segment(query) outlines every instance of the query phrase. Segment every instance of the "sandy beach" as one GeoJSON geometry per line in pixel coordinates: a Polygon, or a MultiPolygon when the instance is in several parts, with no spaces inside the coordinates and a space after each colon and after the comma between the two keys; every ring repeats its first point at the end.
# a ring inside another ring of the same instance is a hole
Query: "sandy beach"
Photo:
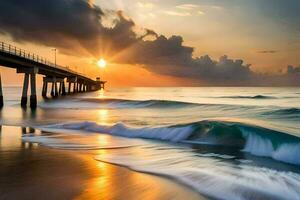
{"type": "Polygon", "coordinates": [[[2,126],[0,140],[0,199],[26,199],[30,200],[35,199],[113,199],[184,199],[187,197],[192,200],[197,199],[205,199],[189,188],[166,179],[151,175],[135,172],[124,168],[94,160],[92,155],[96,152],[63,150],[52,149],[35,144],[22,142],[21,138],[22,134],[22,130],[20,127],[2,126]]]}

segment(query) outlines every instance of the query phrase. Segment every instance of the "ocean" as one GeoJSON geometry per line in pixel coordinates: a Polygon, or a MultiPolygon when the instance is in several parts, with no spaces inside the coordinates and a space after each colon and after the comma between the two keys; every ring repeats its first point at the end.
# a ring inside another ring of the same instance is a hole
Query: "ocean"
{"type": "MultiPolygon", "coordinates": [[[[181,184],[210,199],[226,199],[230,200],[253,199],[284,199],[293,200],[300,199],[300,88],[250,87],[189,87],[151,88],[109,88],[105,90],[62,97],[55,99],[43,99],[39,97],[38,107],[35,111],[20,109],[21,87],[4,87],[4,107],[1,112],[0,124],[9,126],[32,127],[37,133],[24,134],[21,138],[23,142],[52,149],[67,150],[76,154],[82,151],[90,151],[99,150],[99,153],[91,155],[94,160],[124,167],[134,171],[160,176],[181,184]]],[[[8,144],[1,142],[0,151],[8,144]]]]}

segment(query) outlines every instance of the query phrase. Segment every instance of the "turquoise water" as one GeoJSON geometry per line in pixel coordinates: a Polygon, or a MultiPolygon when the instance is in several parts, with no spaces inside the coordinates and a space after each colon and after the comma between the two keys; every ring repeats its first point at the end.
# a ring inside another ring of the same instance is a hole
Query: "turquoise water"
{"type": "Polygon", "coordinates": [[[223,199],[300,199],[300,88],[216,88],[212,87],[194,88],[131,88],[111,89],[50,100],[39,99],[39,108],[33,112],[29,110],[25,111],[19,108],[20,88],[4,87],[5,107],[1,113],[1,123],[7,125],[30,126],[38,129],[67,134],[75,133],[85,138],[81,140],[64,140],[59,137],[38,135],[23,136],[23,140],[54,148],[81,150],[99,149],[104,147],[113,148],[119,150],[97,155],[94,159],[124,166],[139,171],[166,176],[191,187],[200,193],[210,198],[223,199]],[[113,139],[99,142],[94,140],[95,135],[111,135],[113,139]]]}

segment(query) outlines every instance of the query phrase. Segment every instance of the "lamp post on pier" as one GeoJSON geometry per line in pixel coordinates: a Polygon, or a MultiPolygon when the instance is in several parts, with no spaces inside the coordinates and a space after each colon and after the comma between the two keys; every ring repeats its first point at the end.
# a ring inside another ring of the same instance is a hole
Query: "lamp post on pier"
{"type": "Polygon", "coordinates": [[[55,64],[55,68],[56,66],[56,57],[57,49],[55,48],[51,50],[54,51],[55,64]]]}

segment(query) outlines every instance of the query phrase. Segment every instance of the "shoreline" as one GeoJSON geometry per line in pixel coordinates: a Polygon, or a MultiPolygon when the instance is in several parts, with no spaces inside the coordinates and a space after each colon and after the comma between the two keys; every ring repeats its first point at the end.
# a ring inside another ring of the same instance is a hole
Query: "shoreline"
{"type": "MultiPolygon", "coordinates": [[[[206,199],[192,189],[180,183],[171,180],[165,177],[138,172],[119,166],[98,161],[93,158],[93,151],[78,151],[55,149],[49,148],[26,142],[21,141],[22,132],[20,127],[6,126],[2,126],[0,137],[0,199],[85,199],[183,199],[187,197],[192,200],[201,199],[206,199]]],[[[110,150],[99,150],[103,153],[110,150]]]]}

